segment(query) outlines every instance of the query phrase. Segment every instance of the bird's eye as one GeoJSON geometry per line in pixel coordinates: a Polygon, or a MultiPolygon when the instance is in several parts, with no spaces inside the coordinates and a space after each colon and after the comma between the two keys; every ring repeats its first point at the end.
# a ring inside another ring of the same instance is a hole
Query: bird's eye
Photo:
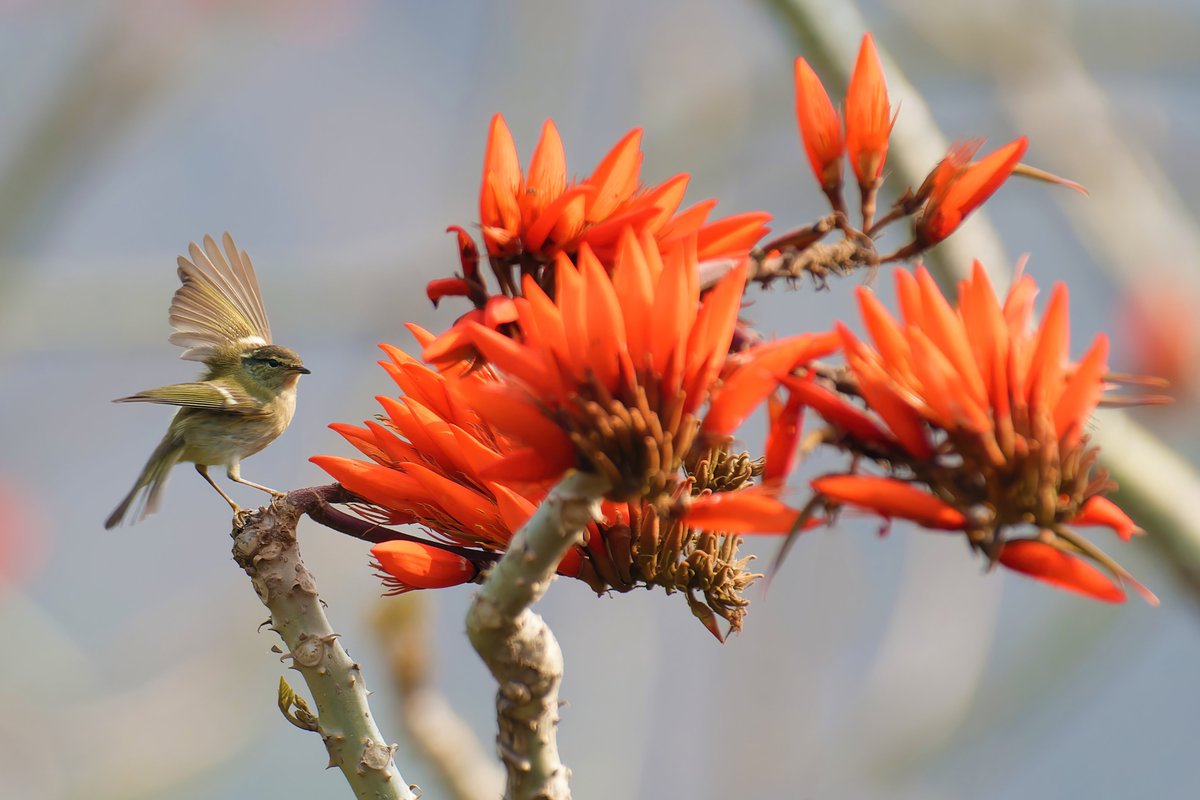
{"type": "Polygon", "coordinates": [[[276,359],[269,359],[267,362],[271,368],[279,368],[282,364],[276,359]]]}

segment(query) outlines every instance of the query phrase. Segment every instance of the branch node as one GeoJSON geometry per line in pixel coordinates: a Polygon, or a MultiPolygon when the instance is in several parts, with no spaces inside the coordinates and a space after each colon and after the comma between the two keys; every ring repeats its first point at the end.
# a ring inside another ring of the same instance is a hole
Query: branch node
{"type": "Polygon", "coordinates": [[[325,641],[321,638],[302,633],[299,644],[292,650],[291,655],[295,663],[304,667],[316,667],[325,657],[325,641]]]}
{"type": "Polygon", "coordinates": [[[387,774],[394,752],[399,746],[395,744],[389,745],[369,739],[364,739],[363,748],[359,763],[359,772],[364,774],[368,771],[384,772],[384,780],[390,780],[391,776],[387,774]]]}

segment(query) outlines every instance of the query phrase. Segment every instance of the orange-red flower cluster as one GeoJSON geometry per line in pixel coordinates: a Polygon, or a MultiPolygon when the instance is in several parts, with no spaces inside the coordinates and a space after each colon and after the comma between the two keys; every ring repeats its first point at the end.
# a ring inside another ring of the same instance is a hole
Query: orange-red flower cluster
{"type": "MultiPolygon", "coordinates": [[[[391,359],[381,363],[401,389],[400,397],[379,396],[385,415],[360,426],[337,424],[332,426],[370,460],[315,455],[312,460],[363,501],[358,511],[379,524],[415,524],[427,531],[428,540],[401,539],[377,544],[372,550],[386,583],[395,591],[438,588],[469,582],[505,548],[545,495],[554,476],[573,460],[559,461],[555,447],[573,448],[542,412],[531,407],[513,410],[525,400],[506,401],[501,377],[490,367],[470,369],[462,363],[439,373],[392,346],[382,346],[391,359]],[[536,452],[491,423],[493,419],[513,424],[520,435],[537,437],[530,424],[546,434],[548,447],[536,452]]],[[[635,497],[631,502],[604,502],[601,520],[589,526],[582,544],[572,549],[559,565],[558,573],[585,581],[596,590],[628,591],[637,586],[658,585],[686,593],[692,609],[710,631],[719,636],[718,616],[737,629],[747,604],[740,594],[757,576],[746,569],[747,559],[737,557],[738,537],[700,532],[713,526],[682,521],[668,509],[635,497]]],[[[674,500],[697,480],[705,489],[737,487],[750,479],[752,470],[704,467],[696,477],[676,476],[674,500]]],[[[430,344],[432,335],[410,325],[420,344],[430,344]]]]}
{"type": "MultiPolygon", "coordinates": [[[[710,222],[706,221],[717,201],[708,200],[679,211],[690,176],[682,173],[653,188],[642,188],[639,181],[642,159],[640,129],[635,129],[620,140],[586,179],[570,182],[562,142],[554,122],[547,120],[526,172],[521,169],[515,143],[503,118],[496,114],[491,123],[484,160],[480,200],[480,224],[484,245],[499,291],[493,295],[479,270],[479,253],[466,230],[456,226],[449,228],[457,234],[462,274],[429,282],[426,293],[435,304],[445,296],[466,296],[476,308],[463,319],[500,330],[514,321],[510,298],[523,292],[523,279],[530,276],[549,296],[554,296],[555,259],[561,253],[574,260],[585,246],[604,264],[612,265],[622,232],[630,228],[637,239],[650,238],[665,251],[686,241],[691,241],[700,260],[740,260],[766,232],[770,214],[749,212],[710,222]]],[[[439,346],[444,360],[469,355],[461,349],[461,332],[455,328],[439,346]]]]}
{"type": "Polygon", "coordinates": [[[0,472],[0,592],[9,583],[19,585],[31,578],[42,568],[51,549],[49,545],[49,531],[43,530],[39,524],[40,519],[30,512],[39,505],[31,487],[19,486],[7,475],[0,472]]]}
{"type": "MultiPolygon", "coordinates": [[[[489,129],[479,201],[481,248],[464,228],[455,227],[462,274],[428,283],[430,301],[463,295],[474,308],[439,336],[410,326],[422,349],[421,361],[385,344],[384,366],[400,388],[399,397],[380,396],[384,415],[361,426],[333,425],[367,460],[318,455],[312,459],[361,501],[357,511],[374,523],[420,526],[426,538],[397,533],[371,550],[392,589],[438,588],[477,580],[565,472],[579,469],[608,479],[601,514],[557,568],[601,591],[656,585],[686,594],[693,611],[719,637],[718,617],[737,629],[746,606],[741,593],[756,577],[737,554],[740,533],[799,533],[844,507],[961,535],[990,562],[1095,599],[1123,601],[1127,586],[1155,598],[1077,529],[1104,526],[1126,541],[1141,530],[1104,494],[1114,486],[1097,464],[1084,428],[1106,389],[1108,339],[1099,335],[1079,362],[1069,362],[1067,289],[1056,286],[1040,325],[1033,325],[1035,282],[1022,275],[1001,302],[978,263],[952,305],[924,269],[897,272],[900,318],[892,316],[866,287],[857,291],[867,339],[846,328],[735,347],[751,249],[763,235],[768,215],[756,212],[707,223],[714,200],[679,211],[689,177],[683,173],[649,189],[640,186],[641,132],[633,129],[582,180],[569,179],[561,138],[549,120],[524,171],[508,127],[498,114],[489,129]],[[854,455],[851,468],[813,479],[814,496],[801,513],[781,501],[782,486],[801,450],[830,443],[854,455]],[[734,431],[765,401],[771,426],[764,459],[730,452],[734,431]],[[806,408],[822,416],[829,428],[800,440],[806,408]],[[816,360],[841,350],[846,367],[834,369],[816,360]],[[481,274],[482,255],[494,277],[481,274]]],[[[783,264],[788,256],[813,263],[780,276],[839,274],[854,266],[912,257],[946,238],[1015,171],[1055,182],[1064,181],[1020,165],[1028,143],[1021,137],[974,162],[980,142],[955,145],[916,191],[906,191],[880,221],[872,223],[894,118],[874,40],[863,38],[841,115],[805,59],[795,61],[796,115],[808,161],[836,213],[764,247],[783,264]],[[873,244],[880,228],[906,216],[912,219],[912,240],[882,259],[873,244]],[[842,196],[844,157],[851,164],[861,196],[862,230],[851,228],[842,196]],[[845,235],[841,243],[820,243],[833,230],[845,235]]],[[[754,251],[757,279],[769,283],[768,255],[754,251]]]]}
{"type": "Polygon", "coordinates": [[[611,486],[603,523],[592,526],[583,545],[570,553],[558,570],[600,589],[652,584],[687,592],[694,610],[714,633],[718,616],[737,628],[745,603],[739,595],[754,577],[736,556],[736,533],[762,520],[759,514],[720,530],[703,521],[684,521],[675,510],[685,494],[734,491],[746,485],[756,470],[727,457],[733,430],[770,395],[789,372],[837,348],[836,334],[800,335],[729,354],[745,281],[744,264],[728,272],[701,295],[695,236],[664,248],[648,233],[625,228],[611,263],[606,265],[584,243],[574,261],[562,252],[556,257],[553,298],[527,275],[520,295],[510,298],[512,323],[507,334],[471,320],[457,326],[478,361],[449,363],[431,334],[412,328],[437,372],[391,346],[385,367],[403,391],[400,398],[379,397],[387,417],[364,426],[334,425],[369,461],[323,456],[313,458],[344,487],[373,506],[364,512],[382,522],[421,525],[430,532],[431,542],[386,542],[372,551],[396,588],[431,588],[474,579],[485,559],[475,554],[501,552],[554,482],[572,467],[605,475],[611,486]]]}
{"type": "Polygon", "coordinates": [[[728,272],[701,298],[695,248],[689,241],[664,250],[645,232],[640,241],[626,228],[610,271],[584,244],[574,264],[565,254],[557,257],[556,296],[552,299],[530,278],[525,279],[524,296],[514,299],[518,332],[510,338],[484,325],[469,323],[464,332],[474,347],[506,379],[488,387],[478,406],[491,425],[525,447],[504,462],[504,471],[531,479],[552,480],[574,465],[610,478],[613,499],[641,498],[655,502],[674,494],[682,464],[693,448],[724,442],[794,367],[835,349],[834,335],[802,335],[755,347],[733,357],[728,356],[745,281],[744,265],[728,272]]]}
{"type": "MultiPolygon", "coordinates": [[[[486,472],[513,449],[510,442],[487,425],[474,408],[474,391],[496,381],[489,369],[436,372],[395,347],[382,345],[390,360],[380,362],[403,392],[400,397],[378,396],[386,415],[361,427],[337,423],[331,426],[371,460],[365,461],[333,456],[314,456],[311,460],[331,475],[346,489],[374,505],[374,516],[383,524],[419,524],[441,543],[503,551],[514,532],[529,518],[548,486],[520,487],[488,476],[486,472]]],[[[454,554],[435,547],[425,548],[426,556],[406,544],[387,543],[378,547],[375,555],[386,568],[403,557],[410,573],[402,579],[406,585],[429,589],[421,571],[439,575],[460,574],[465,581],[474,576],[454,554]],[[427,557],[428,563],[422,567],[418,559],[427,557]]],[[[422,345],[433,340],[431,334],[415,326],[408,326],[422,345]]],[[[576,553],[563,562],[568,575],[580,559],[576,553]]]]}
{"type": "Polygon", "coordinates": [[[902,319],[896,320],[865,286],[857,294],[870,344],[839,325],[848,374],[840,379],[854,388],[850,394],[833,390],[813,374],[787,381],[793,396],[822,415],[833,426],[839,445],[886,468],[889,477],[852,473],[825,476],[812,481],[813,488],[830,502],[866,510],[886,518],[906,518],[930,529],[961,531],[990,561],[1102,600],[1123,600],[1122,582],[1152,596],[1074,527],[1103,524],[1126,540],[1139,529],[1103,495],[1113,485],[1095,465],[1096,449],[1088,447],[1085,426],[1105,389],[1107,338],[1101,334],[1078,363],[1068,362],[1068,300],[1065,286],[1056,286],[1040,326],[1031,325],[1036,286],[1030,276],[1020,276],[1001,305],[981,265],[976,263],[971,278],[960,283],[958,305],[948,303],[926,270],[896,272],[902,319]],[[1107,569],[1112,579],[1091,565],[1089,560],[1107,569]]]}
{"type": "Polygon", "coordinates": [[[622,230],[630,226],[639,234],[646,231],[663,246],[695,234],[701,258],[741,257],[760,238],[769,215],[757,212],[704,224],[716,201],[710,200],[678,213],[690,176],[682,173],[655,187],[643,190],[638,180],[642,161],[640,128],[632,130],[615,145],[589,177],[576,183],[569,182],[563,145],[554,122],[548,119],[530,161],[528,173],[522,173],[514,140],[501,115],[492,119],[485,155],[480,200],[480,219],[484,242],[489,256],[499,258],[529,258],[545,262],[561,252],[574,255],[584,243],[602,259],[612,255],[622,230]]]}
{"type": "MultiPolygon", "coordinates": [[[[873,235],[883,225],[899,217],[915,214],[913,241],[882,260],[886,261],[908,259],[946,238],[974,210],[984,202],[1014,171],[1026,149],[1025,138],[1017,139],[974,164],[970,161],[981,145],[979,141],[955,145],[929,175],[916,193],[908,192],[898,200],[897,206],[879,226],[872,227],[876,194],[882,181],[890,134],[894,121],[879,58],[870,33],[863,40],[846,94],[844,124],[817,75],[803,57],[795,61],[795,107],[803,144],[817,181],[838,213],[846,210],[841,193],[843,156],[849,159],[860,187],[863,230],[873,235]]],[[[1046,173],[1029,169],[1030,174],[1052,182],[1074,185],[1046,173]]]]}
{"type": "Polygon", "coordinates": [[[1149,279],[1123,298],[1117,315],[1120,337],[1125,346],[1125,360],[1136,373],[1158,377],[1160,390],[1171,386],[1174,395],[1193,404],[1200,381],[1200,325],[1195,312],[1200,305],[1200,295],[1174,281],[1149,279]]]}

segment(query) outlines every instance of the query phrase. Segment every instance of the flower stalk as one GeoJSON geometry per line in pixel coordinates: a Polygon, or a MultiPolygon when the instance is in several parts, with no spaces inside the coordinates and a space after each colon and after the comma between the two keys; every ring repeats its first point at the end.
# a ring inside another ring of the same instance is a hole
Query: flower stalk
{"type": "Polygon", "coordinates": [[[556,568],[570,548],[581,541],[586,526],[599,515],[600,500],[609,487],[602,477],[573,471],[552,489],[528,523],[515,534],[504,556],[491,571],[472,603],[466,618],[468,637],[497,681],[498,750],[507,772],[505,797],[509,800],[569,798],[568,771],[559,758],[556,737],[559,701],[558,692],[563,673],[563,657],[557,641],[545,621],[529,608],[544,595],[556,568]]]}

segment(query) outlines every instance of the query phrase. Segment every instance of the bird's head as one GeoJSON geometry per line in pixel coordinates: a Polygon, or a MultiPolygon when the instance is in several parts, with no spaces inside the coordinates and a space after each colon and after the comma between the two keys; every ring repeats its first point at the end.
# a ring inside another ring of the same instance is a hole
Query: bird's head
{"type": "Polygon", "coordinates": [[[241,356],[242,371],[246,378],[266,389],[281,390],[295,386],[300,374],[310,374],[310,370],[305,367],[297,353],[288,348],[276,345],[266,345],[251,349],[241,356]]]}

